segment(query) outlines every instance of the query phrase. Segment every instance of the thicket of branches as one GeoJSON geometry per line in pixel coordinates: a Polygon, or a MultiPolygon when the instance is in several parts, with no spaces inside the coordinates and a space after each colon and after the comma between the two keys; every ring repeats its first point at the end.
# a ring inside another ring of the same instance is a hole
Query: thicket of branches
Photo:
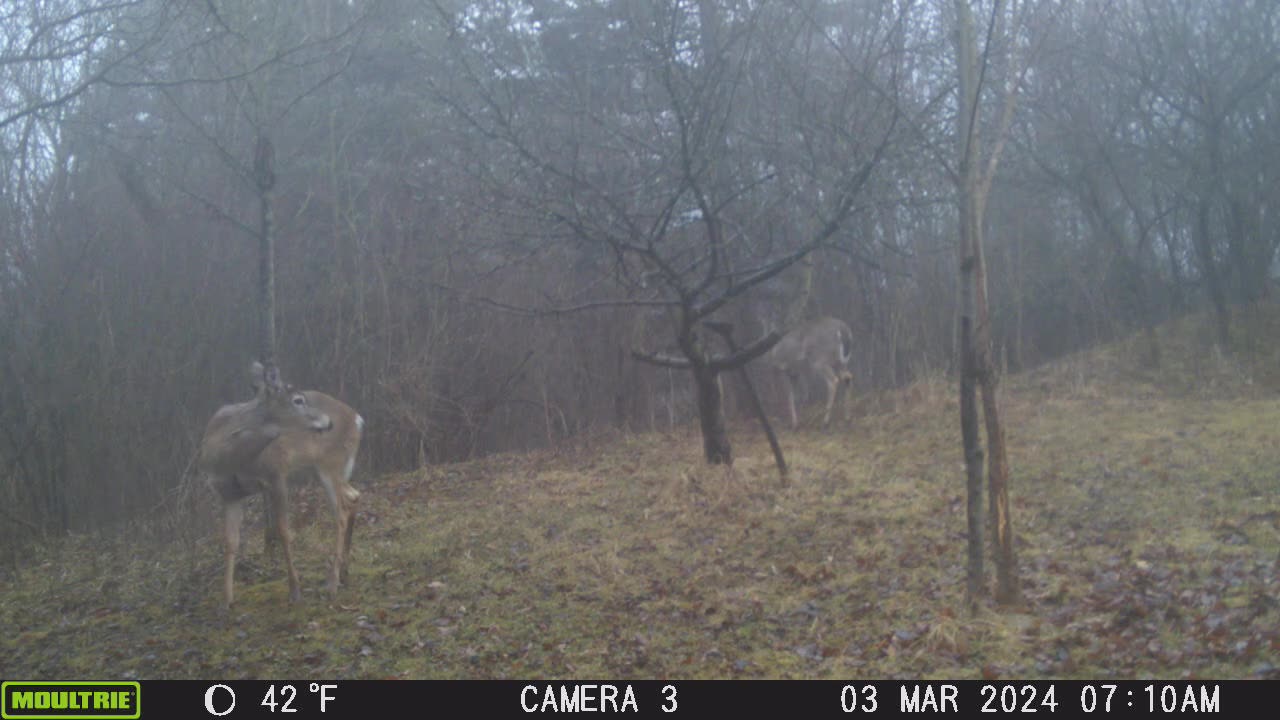
{"type": "MultiPolygon", "coordinates": [[[[745,343],[807,315],[834,314],[854,327],[860,391],[898,386],[954,366],[957,206],[951,177],[957,105],[952,3],[705,0],[530,2],[52,0],[6,3],[0,14],[0,544],[12,551],[23,538],[92,527],[152,510],[183,477],[206,420],[218,405],[248,396],[245,370],[257,346],[254,139],[268,136],[275,145],[279,354],[287,379],[343,397],[369,420],[360,466],[369,473],[550,444],[599,428],[659,429],[697,416],[688,374],[636,363],[631,352],[689,352],[698,320],[731,320],[745,343]]],[[[974,16],[994,19],[983,87],[1020,93],[984,216],[993,341],[1011,368],[1025,367],[1188,311],[1210,310],[1219,344],[1228,344],[1233,308],[1267,294],[1280,238],[1280,55],[1280,10],[1271,2],[1200,3],[1120,0],[1109,3],[1012,3],[994,15],[980,2],[974,16]]],[[[999,117],[979,117],[978,128],[1000,128],[999,117]]],[[[1150,362],[1160,363],[1160,347],[1150,332],[1150,362]]]]}

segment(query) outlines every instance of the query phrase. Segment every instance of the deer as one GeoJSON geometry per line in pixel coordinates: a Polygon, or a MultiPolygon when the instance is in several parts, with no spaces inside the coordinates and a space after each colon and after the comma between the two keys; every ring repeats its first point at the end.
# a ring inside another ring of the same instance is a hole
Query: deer
{"type": "Polygon", "coordinates": [[[817,375],[824,381],[827,391],[823,426],[828,426],[837,394],[846,385],[851,385],[853,376],[848,367],[852,351],[852,332],[846,323],[834,317],[820,317],[803,323],[786,333],[765,356],[766,362],[778,370],[784,376],[792,429],[797,428],[799,424],[795,401],[796,387],[807,376],[817,375]]]}
{"type": "Polygon", "coordinates": [[[208,422],[201,442],[198,466],[221,501],[224,551],[223,612],[230,611],[234,598],[234,573],[245,504],[251,496],[264,493],[285,558],[291,604],[301,600],[300,582],[293,561],[288,517],[287,484],[290,474],[312,470],[322,484],[335,516],[336,536],[327,585],[331,599],[336,599],[339,585],[345,581],[352,540],[353,522],[360,493],[349,484],[365,420],[349,406],[323,392],[298,390],[281,382],[277,368],[254,361],[250,369],[255,395],[251,401],[221,406],[208,422]]]}

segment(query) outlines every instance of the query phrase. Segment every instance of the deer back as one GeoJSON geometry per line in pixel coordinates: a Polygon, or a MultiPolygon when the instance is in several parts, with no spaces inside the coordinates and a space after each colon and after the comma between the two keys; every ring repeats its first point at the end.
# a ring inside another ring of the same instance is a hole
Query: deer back
{"type": "Polygon", "coordinates": [[[828,368],[839,371],[846,368],[852,352],[852,334],[847,324],[834,317],[821,317],[802,324],[788,332],[771,350],[768,357],[772,364],[786,372],[793,373],[828,368]]]}

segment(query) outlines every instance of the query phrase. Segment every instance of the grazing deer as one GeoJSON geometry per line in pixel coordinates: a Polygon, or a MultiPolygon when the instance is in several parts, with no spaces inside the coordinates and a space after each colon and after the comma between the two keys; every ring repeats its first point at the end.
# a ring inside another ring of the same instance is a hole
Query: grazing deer
{"type": "Polygon", "coordinates": [[[223,503],[223,537],[225,548],[224,609],[229,609],[233,600],[233,579],[245,501],[261,491],[274,511],[276,530],[284,549],[291,603],[301,600],[300,584],[292,557],[287,504],[287,479],[293,472],[313,470],[320,479],[335,513],[337,532],[328,582],[329,593],[335,597],[339,584],[345,577],[350,550],[355,509],[360,493],[349,485],[364,422],[362,417],[350,407],[328,395],[314,391],[299,391],[282,383],[275,367],[267,369],[255,361],[250,368],[256,396],[248,402],[223,406],[210,419],[201,444],[199,465],[223,503]]]}
{"type": "Polygon", "coordinates": [[[826,384],[827,394],[823,425],[829,424],[834,403],[842,385],[851,384],[853,377],[848,367],[852,351],[852,333],[846,322],[830,317],[821,317],[802,324],[788,332],[766,355],[766,361],[784,375],[792,428],[799,426],[795,400],[796,387],[806,375],[819,375],[826,384]]]}

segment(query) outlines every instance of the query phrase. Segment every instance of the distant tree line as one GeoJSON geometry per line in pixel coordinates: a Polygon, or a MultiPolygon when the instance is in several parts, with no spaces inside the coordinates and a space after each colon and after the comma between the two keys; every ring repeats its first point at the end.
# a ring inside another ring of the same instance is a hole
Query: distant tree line
{"type": "MultiPolygon", "coordinates": [[[[832,314],[853,327],[859,392],[896,387],[956,368],[959,223],[955,151],[962,126],[953,2],[665,0],[525,1],[17,0],[0,9],[0,545],[13,553],[28,539],[146,516],[184,476],[210,412],[249,393],[245,371],[258,346],[259,189],[253,167],[259,137],[273,144],[277,359],[291,382],[342,397],[368,420],[360,465],[365,474],[556,444],[603,429],[656,430],[697,419],[715,378],[801,318],[832,314]],[[702,323],[732,322],[741,347],[733,353],[702,323]]],[[[972,122],[983,149],[1001,149],[981,215],[994,361],[1012,371],[1137,331],[1146,338],[1146,363],[1161,363],[1158,323],[1194,311],[1211,318],[1206,346],[1230,351],[1238,309],[1269,296],[1280,238],[1280,8],[1273,2],[1192,3],[1169,0],[1119,0],[1107,3],[971,3],[986,87],[999,96],[1016,88],[1018,103],[979,102],[972,122]]],[[[746,413],[726,381],[725,417],[746,413]]]]}

